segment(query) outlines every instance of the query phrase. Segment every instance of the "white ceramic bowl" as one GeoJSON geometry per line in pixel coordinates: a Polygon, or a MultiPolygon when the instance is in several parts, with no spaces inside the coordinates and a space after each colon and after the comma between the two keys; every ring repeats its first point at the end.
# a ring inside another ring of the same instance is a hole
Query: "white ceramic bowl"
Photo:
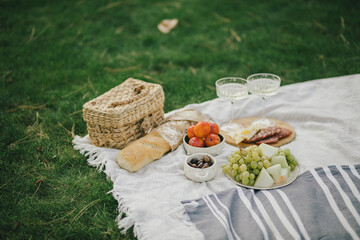
{"type": "Polygon", "coordinates": [[[206,153],[198,153],[191,155],[186,158],[184,164],[184,173],[187,178],[193,181],[197,182],[201,182],[208,181],[214,178],[216,175],[218,168],[216,159],[211,155],[206,153]],[[200,159],[205,155],[209,156],[213,164],[209,167],[203,169],[190,166],[187,164],[194,158],[200,159]]]}
{"type": "Polygon", "coordinates": [[[183,144],[187,155],[189,155],[197,153],[205,153],[209,154],[213,156],[217,155],[222,151],[225,146],[225,139],[220,133],[219,136],[221,140],[221,142],[220,143],[214,146],[208,147],[195,147],[188,144],[189,140],[188,136],[186,134],[183,138],[183,144]]]}

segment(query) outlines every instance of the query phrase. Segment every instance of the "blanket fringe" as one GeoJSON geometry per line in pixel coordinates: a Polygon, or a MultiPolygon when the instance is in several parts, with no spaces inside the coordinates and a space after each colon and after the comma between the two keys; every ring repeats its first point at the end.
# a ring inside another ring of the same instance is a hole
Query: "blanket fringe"
{"type": "Polygon", "coordinates": [[[129,217],[127,217],[121,218],[121,214],[117,217],[118,228],[122,230],[121,231],[122,234],[126,234],[127,230],[133,226],[134,227],[133,230],[134,235],[137,239],[142,240],[149,239],[146,234],[142,231],[138,224],[135,223],[134,220],[129,217]],[[119,218],[121,219],[118,219],[119,218]]]}
{"type": "Polygon", "coordinates": [[[121,229],[121,233],[126,234],[127,230],[132,227],[135,223],[133,219],[132,219],[128,216],[122,217],[122,213],[120,213],[116,219],[116,220],[118,224],[118,228],[121,229]]]}
{"type": "MultiPolygon", "coordinates": [[[[127,208],[128,204],[124,203],[127,201],[123,198],[117,198],[117,199],[119,203],[117,210],[118,210],[119,214],[116,219],[117,224],[119,229],[120,229],[122,234],[126,234],[127,230],[132,227],[134,227],[133,230],[134,236],[138,238],[137,239],[141,240],[148,239],[148,235],[141,229],[139,225],[135,223],[135,221],[128,215],[130,215],[130,211],[128,207],[127,208]],[[124,213],[127,216],[123,217],[124,213]]],[[[112,193],[116,195],[113,189],[112,193]]]]}
{"type": "Polygon", "coordinates": [[[90,166],[95,167],[96,167],[99,172],[104,171],[106,164],[107,160],[102,153],[98,152],[98,147],[92,145],[88,139],[88,136],[82,138],[79,136],[75,136],[72,142],[73,142],[74,146],[74,149],[79,150],[81,154],[87,157],[87,161],[90,166]]]}

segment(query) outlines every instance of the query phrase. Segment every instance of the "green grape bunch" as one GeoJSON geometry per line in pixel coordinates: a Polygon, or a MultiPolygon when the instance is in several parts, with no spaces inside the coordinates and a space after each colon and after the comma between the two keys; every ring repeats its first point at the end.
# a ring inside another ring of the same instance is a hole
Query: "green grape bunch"
{"type": "MultiPolygon", "coordinates": [[[[248,147],[239,149],[234,152],[229,156],[228,160],[228,164],[223,165],[222,168],[223,172],[230,174],[233,179],[240,183],[244,185],[253,186],[262,168],[266,169],[272,166],[271,162],[271,158],[264,155],[261,149],[257,145],[253,145],[248,147]]],[[[292,172],[298,164],[293,155],[288,148],[282,149],[280,147],[278,153],[274,156],[284,156],[289,166],[292,172]]]]}

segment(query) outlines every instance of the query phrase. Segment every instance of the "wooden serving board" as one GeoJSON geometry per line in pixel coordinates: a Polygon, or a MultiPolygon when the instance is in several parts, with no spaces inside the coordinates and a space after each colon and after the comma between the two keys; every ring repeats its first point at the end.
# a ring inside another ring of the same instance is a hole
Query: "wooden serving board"
{"type": "MultiPolygon", "coordinates": [[[[276,146],[274,147],[279,147],[286,144],[291,142],[295,137],[296,133],[293,127],[287,123],[277,119],[273,119],[269,118],[270,120],[274,121],[276,126],[282,127],[288,129],[292,130],[292,134],[285,138],[280,139],[278,142],[268,145],[276,146]]],[[[243,148],[250,146],[255,144],[247,143],[242,143],[236,144],[235,140],[228,136],[226,132],[220,130],[220,133],[225,137],[225,141],[229,144],[243,148]]],[[[259,119],[258,117],[250,117],[246,118],[241,118],[233,120],[233,122],[243,125],[245,127],[249,126],[253,121],[259,119]]]]}

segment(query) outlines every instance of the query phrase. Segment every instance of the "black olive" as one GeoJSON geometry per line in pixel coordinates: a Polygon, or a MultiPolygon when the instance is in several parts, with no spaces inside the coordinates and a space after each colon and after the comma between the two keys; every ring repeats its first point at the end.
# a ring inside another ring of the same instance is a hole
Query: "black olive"
{"type": "Polygon", "coordinates": [[[194,158],[190,160],[190,163],[195,164],[197,164],[199,160],[196,158],[194,158]]]}
{"type": "Polygon", "coordinates": [[[203,156],[203,160],[207,163],[211,162],[211,158],[209,156],[205,155],[203,156]]]}

